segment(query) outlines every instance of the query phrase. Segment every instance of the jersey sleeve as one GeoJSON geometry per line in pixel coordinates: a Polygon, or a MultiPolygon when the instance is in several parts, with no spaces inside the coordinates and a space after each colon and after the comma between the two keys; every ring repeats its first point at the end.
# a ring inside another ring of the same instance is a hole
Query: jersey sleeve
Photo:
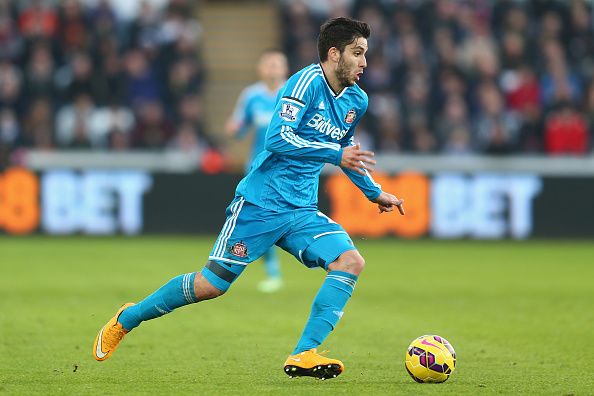
{"type": "MultiPolygon", "coordinates": [[[[352,170],[344,168],[341,168],[343,171],[350,179],[364,194],[370,201],[376,198],[381,194],[382,190],[380,184],[376,183],[370,174],[367,170],[361,169],[365,172],[364,176],[352,170]]],[[[360,118],[354,122],[354,124],[351,129],[350,138],[346,139],[345,140],[344,146],[350,145],[351,146],[355,146],[354,137],[354,133],[356,125],[360,118]]]]}
{"type": "Polygon", "coordinates": [[[237,137],[242,137],[246,135],[248,131],[248,127],[252,122],[252,118],[251,113],[249,110],[250,96],[249,89],[245,88],[241,93],[238,99],[232,114],[231,119],[236,122],[240,124],[241,126],[237,133],[237,137]]]}
{"type": "Polygon", "coordinates": [[[265,149],[274,153],[298,159],[330,163],[339,166],[342,158],[342,148],[340,144],[329,142],[320,142],[308,140],[298,134],[303,121],[302,117],[315,102],[316,92],[315,78],[321,78],[321,71],[316,73],[315,69],[308,72],[307,70],[299,76],[297,75],[288,81],[281,93],[276,105],[274,114],[267,132],[265,149]]]}

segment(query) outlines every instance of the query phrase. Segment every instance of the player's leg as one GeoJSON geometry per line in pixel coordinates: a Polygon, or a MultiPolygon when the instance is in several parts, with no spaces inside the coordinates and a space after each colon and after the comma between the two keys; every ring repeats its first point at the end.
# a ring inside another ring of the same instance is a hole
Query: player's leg
{"type": "Polygon", "coordinates": [[[267,278],[258,284],[258,289],[262,292],[266,293],[270,293],[278,291],[283,286],[283,282],[280,267],[280,262],[278,258],[278,251],[279,249],[275,246],[271,246],[271,248],[265,253],[263,257],[264,261],[263,266],[264,264],[265,271],[267,278]]]}
{"type": "MultiPolygon", "coordinates": [[[[232,281],[225,284],[217,284],[218,276],[213,276],[210,280],[208,276],[213,274],[208,268],[212,266],[222,269],[221,265],[214,261],[215,256],[222,262],[224,254],[225,245],[234,233],[238,233],[242,230],[237,228],[238,218],[242,211],[245,201],[238,198],[233,201],[226,210],[227,219],[214,246],[207,264],[200,274],[196,272],[179,276],[174,278],[139,303],[124,309],[116,320],[122,325],[124,330],[130,331],[145,321],[163,316],[182,306],[217,297],[227,291],[232,281]]],[[[247,249],[244,254],[240,254],[243,261],[235,269],[233,280],[237,277],[248,263],[247,249]]]]}
{"type": "MultiPolygon", "coordinates": [[[[107,359],[115,350],[125,335],[145,321],[157,318],[169,313],[178,308],[190,304],[218,297],[226,292],[232,283],[241,273],[245,267],[244,265],[233,265],[229,272],[233,274],[233,279],[228,281],[217,278],[219,284],[214,280],[208,280],[200,271],[175,277],[156,291],[137,304],[130,303],[124,304],[100,332],[96,338],[93,350],[95,358],[100,361],[107,359]]],[[[219,264],[210,260],[204,268],[212,268],[219,264]]]]}
{"type": "Polygon", "coordinates": [[[343,365],[340,361],[323,357],[318,354],[316,349],[327,337],[342,316],[343,310],[355,287],[358,277],[364,266],[364,260],[356,249],[347,233],[337,224],[320,214],[316,221],[309,221],[308,225],[295,234],[281,241],[293,246],[288,250],[309,267],[320,267],[326,269],[328,273],[313,302],[310,316],[299,341],[293,353],[287,360],[285,364],[285,372],[291,376],[312,376],[325,379],[335,377],[343,371],[343,365]],[[303,245],[304,250],[295,248],[303,245]],[[316,230],[314,235],[311,230],[316,230]]]}
{"type": "MultiPolygon", "coordinates": [[[[342,316],[344,307],[353,293],[358,277],[364,266],[364,260],[357,250],[347,250],[327,266],[328,273],[313,302],[310,316],[299,341],[293,352],[293,355],[318,347],[327,337],[342,316]]],[[[314,253],[310,251],[305,255],[316,254],[324,255],[324,251],[314,253]]],[[[312,247],[316,249],[317,245],[312,247]]]]}
{"type": "Polygon", "coordinates": [[[105,360],[111,355],[125,335],[144,321],[160,317],[182,306],[217,297],[225,293],[233,282],[241,273],[246,265],[260,257],[278,238],[283,229],[273,220],[266,218],[272,213],[259,213],[259,208],[247,203],[241,198],[236,198],[227,209],[227,219],[209,257],[209,261],[200,273],[191,273],[175,277],[138,304],[128,303],[122,306],[115,315],[102,329],[96,338],[93,353],[96,360],[105,360]],[[267,231],[266,225],[271,225],[272,231],[267,231]],[[254,232],[254,227],[262,233],[254,232]]]}

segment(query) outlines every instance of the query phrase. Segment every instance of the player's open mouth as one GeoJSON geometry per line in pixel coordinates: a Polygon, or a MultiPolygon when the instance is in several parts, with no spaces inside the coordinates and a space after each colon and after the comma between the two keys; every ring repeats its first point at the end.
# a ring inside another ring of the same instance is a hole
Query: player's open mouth
{"type": "Polygon", "coordinates": [[[359,80],[361,75],[364,73],[362,72],[360,72],[356,74],[356,80],[359,80]]]}

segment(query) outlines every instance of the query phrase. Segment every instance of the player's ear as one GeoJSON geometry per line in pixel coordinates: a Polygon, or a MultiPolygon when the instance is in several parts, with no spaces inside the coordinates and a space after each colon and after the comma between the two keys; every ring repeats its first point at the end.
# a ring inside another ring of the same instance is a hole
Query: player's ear
{"type": "Polygon", "coordinates": [[[328,58],[335,62],[338,62],[340,58],[340,51],[335,47],[331,47],[328,52],[328,58]]]}

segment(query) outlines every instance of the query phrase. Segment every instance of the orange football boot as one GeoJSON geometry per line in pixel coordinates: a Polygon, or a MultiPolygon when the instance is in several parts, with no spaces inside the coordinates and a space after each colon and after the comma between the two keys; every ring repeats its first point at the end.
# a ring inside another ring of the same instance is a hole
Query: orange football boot
{"type": "Polygon", "coordinates": [[[289,356],[284,365],[284,370],[289,377],[290,378],[302,376],[309,376],[324,380],[327,379],[335,378],[344,371],[344,366],[342,362],[335,359],[329,359],[320,355],[329,351],[325,351],[318,354],[316,348],[289,356]]]}
{"type": "Polygon", "coordinates": [[[93,354],[95,359],[99,361],[106,360],[115,350],[123,338],[129,331],[124,329],[121,324],[117,321],[122,311],[127,308],[136,304],[133,303],[126,303],[120,307],[115,316],[109,320],[107,324],[103,327],[97,336],[93,348],[93,354]]]}

